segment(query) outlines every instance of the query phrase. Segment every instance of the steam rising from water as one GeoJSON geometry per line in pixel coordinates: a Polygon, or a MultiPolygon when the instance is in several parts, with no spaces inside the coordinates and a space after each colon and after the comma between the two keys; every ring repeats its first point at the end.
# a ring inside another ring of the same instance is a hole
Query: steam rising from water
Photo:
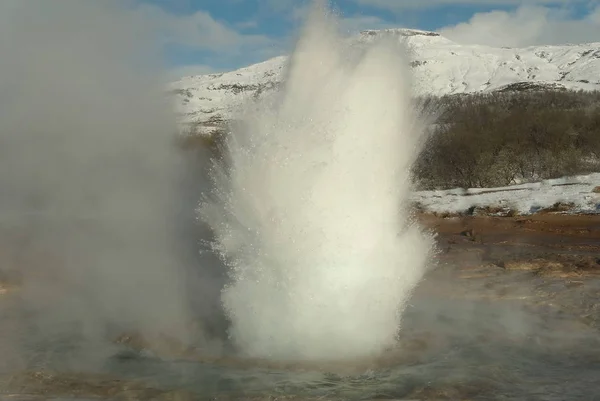
{"type": "Polygon", "coordinates": [[[232,322],[230,333],[234,342],[247,356],[283,359],[331,359],[366,357],[379,353],[394,344],[400,323],[400,314],[413,288],[422,277],[432,246],[432,239],[411,223],[406,203],[411,186],[410,168],[420,149],[423,130],[410,99],[410,87],[400,46],[390,41],[383,41],[364,47],[351,46],[338,34],[336,20],[318,2],[311,14],[289,63],[285,88],[280,93],[260,101],[255,108],[246,112],[226,144],[225,160],[213,168],[214,191],[198,210],[202,219],[211,225],[216,235],[215,246],[229,267],[231,282],[222,293],[222,301],[232,322]]]}
{"type": "MultiPolygon", "coordinates": [[[[86,351],[102,353],[98,345],[122,330],[139,331],[149,336],[165,333],[187,342],[188,306],[183,284],[187,274],[180,246],[183,241],[180,216],[183,202],[179,186],[182,171],[181,158],[173,149],[175,122],[164,99],[164,84],[159,71],[160,63],[153,52],[150,26],[124,8],[122,2],[111,0],[8,0],[0,6],[0,225],[2,232],[2,270],[22,277],[23,289],[17,293],[26,316],[33,318],[34,325],[17,324],[9,330],[9,323],[3,319],[0,349],[8,350],[15,358],[3,351],[0,366],[16,368],[30,358],[27,353],[33,349],[20,343],[26,333],[35,333],[52,347],[46,352],[55,351],[57,339],[69,338],[72,344],[82,337],[95,343],[83,347],[86,351]],[[7,261],[9,251],[17,255],[12,266],[7,261]]],[[[64,351],[57,351],[63,360],[69,358],[64,351]]]]}

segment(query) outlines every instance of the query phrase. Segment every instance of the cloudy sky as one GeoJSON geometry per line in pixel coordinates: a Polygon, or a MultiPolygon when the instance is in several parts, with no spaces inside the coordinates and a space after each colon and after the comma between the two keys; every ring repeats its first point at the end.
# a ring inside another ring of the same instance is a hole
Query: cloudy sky
{"type": "MultiPolygon", "coordinates": [[[[343,27],[350,33],[365,29],[377,29],[393,27],[404,27],[439,31],[450,39],[460,42],[514,47],[541,44],[553,44],[600,41],[600,0],[377,0],[337,0],[332,3],[343,17],[343,27]]],[[[178,76],[229,70],[267,59],[288,52],[307,7],[308,0],[136,0],[139,11],[159,24],[166,40],[165,45],[173,76],[178,76]]]]}

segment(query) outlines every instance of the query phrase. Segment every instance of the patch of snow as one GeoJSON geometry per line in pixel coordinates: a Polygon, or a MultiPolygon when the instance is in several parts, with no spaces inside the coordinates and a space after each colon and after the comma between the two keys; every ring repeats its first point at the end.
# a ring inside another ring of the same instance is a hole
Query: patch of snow
{"type": "Polygon", "coordinates": [[[422,208],[426,212],[447,213],[454,214],[463,213],[473,207],[483,208],[488,207],[500,207],[516,211],[523,215],[533,214],[558,203],[573,204],[565,213],[574,214],[600,214],[600,193],[593,193],[594,188],[600,186],[600,173],[593,174],[554,179],[537,182],[504,187],[490,188],[457,189],[430,191],[417,191],[412,194],[411,200],[422,208]]]}

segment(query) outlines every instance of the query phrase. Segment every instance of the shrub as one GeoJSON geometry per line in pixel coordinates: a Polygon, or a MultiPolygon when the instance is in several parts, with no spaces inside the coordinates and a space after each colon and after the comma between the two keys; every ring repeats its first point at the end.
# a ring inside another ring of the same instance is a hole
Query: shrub
{"type": "Polygon", "coordinates": [[[414,167],[415,177],[423,188],[472,187],[504,186],[515,183],[591,172],[600,170],[600,92],[566,91],[498,92],[487,94],[457,95],[430,100],[428,104],[434,104],[443,110],[424,151],[414,167]]]}

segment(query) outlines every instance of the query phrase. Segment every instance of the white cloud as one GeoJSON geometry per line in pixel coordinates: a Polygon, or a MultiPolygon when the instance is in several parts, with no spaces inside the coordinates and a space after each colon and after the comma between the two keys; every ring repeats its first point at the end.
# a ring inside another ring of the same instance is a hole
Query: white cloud
{"type": "Polygon", "coordinates": [[[235,24],[236,27],[240,29],[253,29],[258,28],[259,24],[257,20],[248,20],[246,21],[240,22],[235,24]]]}
{"type": "Polygon", "coordinates": [[[176,79],[186,75],[195,75],[215,72],[214,65],[234,67],[240,65],[261,61],[271,56],[279,55],[283,42],[281,38],[272,38],[263,34],[245,33],[244,30],[256,28],[257,24],[255,20],[250,20],[236,24],[217,20],[205,11],[198,11],[191,14],[174,14],[154,5],[142,4],[135,9],[135,14],[138,18],[151,23],[157,36],[157,40],[168,48],[179,48],[192,52],[207,53],[211,56],[200,61],[201,65],[185,65],[171,69],[168,73],[169,78],[176,79]]]}
{"type": "Polygon", "coordinates": [[[239,51],[242,47],[246,49],[272,45],[275,41],[267,36],[254,34],[243,34],[227,24],[214,19],[209,13],[200,11],[187,15],[179,15],[171,14],[158,7],[150,5],[142,5],[137,10],[143,17],[152,20],[156,27],[162,35],[161,39],[168,44],[173,44],[199,50],[205,50],[223,53],[239,51]]]}
{"type": "Polygon", "coordinates": [[[596,9],[589,14],[588,18],[591,22],[596,24],[600,24],[600,7],[599,5],[596,9]]]}
{"type": "Polygon", "coordinates": [[[499,6],[512,6],[535,5],[553,5],[551,6],[566,5],[576,3],[589,3],[589,0],[352,0],[356,3],[363,6],[367,6],[394,11],[400,11],[410,9],[421,9],[432,8],[440,6],[449,5],[453,6],[466,5],[482,7],[499,6]]]}
{"type": "Polygon", "coordinates": [[[523,6],[512,12],[496,11],[475,14],[469,21],[452,26],[448,26],[438,30],[442,35],[459,43],[480,44],[495,46],[521,47],[530,45],[593,42],[600,41],[600,6],[587,15],[581,18],[573,18],[568,11],[559,9],[539,6],[523,6]]]}

